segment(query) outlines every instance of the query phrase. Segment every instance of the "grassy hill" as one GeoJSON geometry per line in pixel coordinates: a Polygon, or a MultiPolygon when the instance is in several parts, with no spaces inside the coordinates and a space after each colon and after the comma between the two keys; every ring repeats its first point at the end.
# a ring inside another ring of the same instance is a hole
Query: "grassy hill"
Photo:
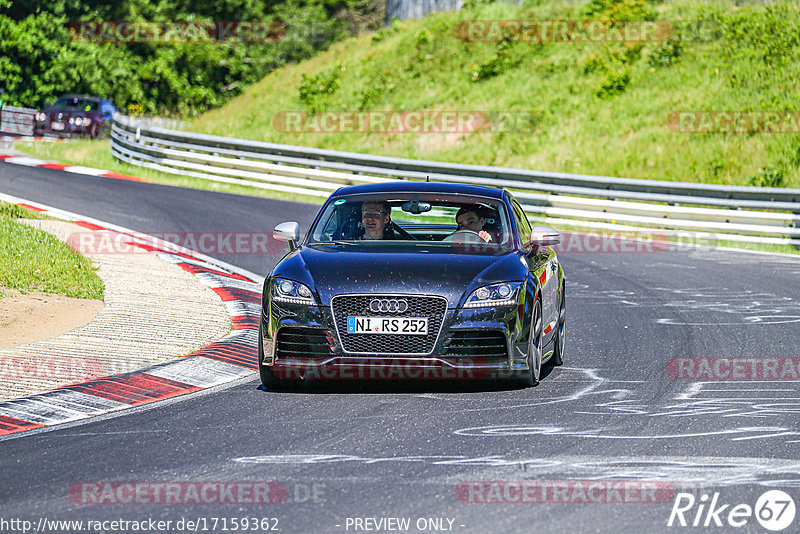
{"type": "Polygon", "coordinates": [[[207,133],[267,141],[407,157],[614,176],[728,184],[744,184],[800,187],[800,135],[787,133],[677,133],[667,126],[669,114],[687,110],[747,111],[800,111],[797,89],[800,69],[800,12],[797,3],[749,4],[738,6],[732,1],[681,0],[665,3],[636,0],[593,0],[587,4],[564,1],[529,0],[524,4],[469,2],[460,12],[436,14],[423,20],[403,22],[341,43],[305,62],[276,70],[233,101],[194,120],[192,129],[207,133]],[[275,130],[286,111],[324,112],[328,111],[417,110],[514,111],[534,118],[525,128],[473,133],[289,133],[275,130]],[[675,29],[671,39],[636,43],[594,42],[530,42],[515,38],[497,42],[465,41],[462,22],[490,20],[647,20],[667,22],[675,29]]]}

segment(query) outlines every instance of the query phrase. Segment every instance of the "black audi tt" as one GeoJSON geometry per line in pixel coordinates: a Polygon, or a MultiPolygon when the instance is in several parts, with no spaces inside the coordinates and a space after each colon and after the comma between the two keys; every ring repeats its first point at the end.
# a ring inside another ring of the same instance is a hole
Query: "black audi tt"
{"type": "Polygon", "coordinates": [[[273,238],[288,242],[290,250],[266,277],[263,290],[259,342],[259,365],[262,383],[270,389],[294,388],[308,378],[365,379],[505,378],[537,386],[543,362],[561,365],[564,353],[565,318],[564,273],[552,246],[559,242],[559,233],[549,227],[532,227],[520,205],[508,191],[486,187],[444,183],[392,182],[340,188],[326,200],[301,243],[299,225],[294,221],[275,226],[273,238]]]}

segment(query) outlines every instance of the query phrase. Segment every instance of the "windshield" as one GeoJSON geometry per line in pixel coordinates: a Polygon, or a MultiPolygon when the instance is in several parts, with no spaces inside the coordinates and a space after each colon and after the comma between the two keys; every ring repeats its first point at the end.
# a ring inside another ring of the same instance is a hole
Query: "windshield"
{"type": "Polygon", "coordinates": [[[354,195],[330,199],[316,223],[310,230],[308,244],[345,244],[391,248],[401,251],[422,245],[434,247],[457,247],[459,252],[492,254],[513,249],[513,239],[508,214],[502,201],[481,197],[447,194],[384,193],[367,195],[354,195]]]}
{"type": "Polygon", "coordinates": [[[54,103],[53,108],[62,109],[71,109],[85,111],[96,111],[98,108],[98,102],[77,98],[64,98],[60,98],[54,103]]]}

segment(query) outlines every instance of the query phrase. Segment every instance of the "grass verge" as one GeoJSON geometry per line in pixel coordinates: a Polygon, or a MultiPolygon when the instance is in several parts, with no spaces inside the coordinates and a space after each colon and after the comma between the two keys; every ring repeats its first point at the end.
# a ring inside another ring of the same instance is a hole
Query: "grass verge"
{"type": "Polygon", "coordinates": [[[16,289],[26,293],[35,290],[76,298],[95,299],[104,299],[104,284],[89,260],[74,251],[67,245],[49,233],[31,227],[15,220],[22,218],[39,219],[43,218],[40,214],[11,204],[0,202],[0,289],[16,289]]]}

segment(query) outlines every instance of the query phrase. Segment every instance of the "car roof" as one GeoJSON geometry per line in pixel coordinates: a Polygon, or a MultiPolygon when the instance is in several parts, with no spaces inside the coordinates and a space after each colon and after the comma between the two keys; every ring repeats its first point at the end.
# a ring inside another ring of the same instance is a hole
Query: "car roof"
{"type": "Polygon", "coordinates": [[[440,182],[415,182],[398,180],[395,181],[344,187],[335,192],[335,197],[343,196],[374,193],[447,193],[486,197],[497,199],[503,199],[503,190],[491,187],[452,183],[440,182]]]}
{"type": "Polygon", "coordinates": [[[112,106],[114,106],[113,102],[105,98],[98,97],[94,96],[81,95],[71,94],[66,94],[58,97],[56,101],[63,99],[76,99],[88,101],[100,104],[106,103],[112,106]]]}
{"type": "Polygon", "coordinates": [[[86,95],[68,94],[59,96],[58,100],[63,99],[79,99],[98,102],[105,100],[105,99],[99,97],[86,95]]]}

